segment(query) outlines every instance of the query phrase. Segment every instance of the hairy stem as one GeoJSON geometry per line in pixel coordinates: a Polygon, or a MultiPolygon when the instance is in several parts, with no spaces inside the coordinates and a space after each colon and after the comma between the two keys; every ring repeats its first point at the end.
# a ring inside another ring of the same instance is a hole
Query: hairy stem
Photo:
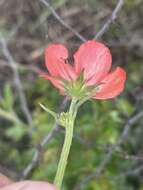
{"type": "Polygon", "coordinates": [[[71,103],[69,111],[69,117],[67,118],[65,130],[66,130],[65,135],[64,143],[63,146],[61,154],[60,159],[58,166],[57,172],[55,177],[54,184],[59,188],[57,189],[61,189],[62,183],[63,180],[66,167],[69,154],[71,145],[72,143],[73,133],[74,123],[76,115],[74,114],[76,105],[76,101],[74,98],[71,102],[71,103]]]}

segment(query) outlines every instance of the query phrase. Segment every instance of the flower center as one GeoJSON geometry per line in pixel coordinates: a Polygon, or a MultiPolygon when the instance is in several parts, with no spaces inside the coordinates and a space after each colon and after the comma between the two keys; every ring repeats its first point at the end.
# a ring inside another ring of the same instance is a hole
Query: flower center
{"type": "Polygon", "coordinates": [[[92,96],[94,94],[99,90],[99,86],[93,85],[95,86],[87,86],[85,81],[84,78],[84,74],[82,71],[81,73],[76,80],[70,81],[67,82],[67,81],[62,82],[64,83],[64,87],[66,91],[66,94],[71,97],[76,97],[74,98],[80,99],[84,98],[88,96],[92,96]]]}
{"type": "Polygon", "coordinates": [[[83,71],[78,77],[77,79],[76,77],[76,80],[71,81],[65,84],[66,93],[71,97],[77,97],[75,98],[80,99],[86,96],[87,92],[87,90],[85,84],[83,73],[83,71]]]}

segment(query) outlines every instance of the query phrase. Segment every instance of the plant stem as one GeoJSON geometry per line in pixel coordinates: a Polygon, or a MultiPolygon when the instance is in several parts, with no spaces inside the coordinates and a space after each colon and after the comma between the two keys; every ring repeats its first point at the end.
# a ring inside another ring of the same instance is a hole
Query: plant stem
{"type": "Polygon", "coordinates": [[[66,167],[69,153],[70,152],[70,148],[72,143],[73,133],[74,123],[76,115],[74,114],[76,105],[76,99],[73,99],[71,102],[70,108],[69,111],[69,117],[67,119],[65,130],[66,130],[65,133],[65,137],[63,146],[61,154],[60,159],[58,166],[57,172],[55,178],[54,183],[59,190],[61,189],[62,183],[63,180],[66,167]]]}

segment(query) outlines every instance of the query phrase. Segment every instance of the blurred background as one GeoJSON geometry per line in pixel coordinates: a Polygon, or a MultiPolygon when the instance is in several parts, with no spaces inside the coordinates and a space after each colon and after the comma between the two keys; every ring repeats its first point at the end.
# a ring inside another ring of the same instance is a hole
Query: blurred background
{"type": "MultiPolygon", "coordinates": [[[[45,70],[44,61],[44,48],[50,43],[60,42],[66,45],[72,54],[82,42],[82,36],[87,39],[92,39],[101,29],[112,13],[116,6],[118,1],[112,0],[83,0],[79,1],[75,0],[55,0],[47,1],[31,0],[12,0],[10,1],[0,0],[0,172],[14,179],[27,178],[27,179],[46,180],[52,182],[55,175],[64,137],[64,131],[55,125],[53,118],[40,108],[39,103],[42,103],[55,111],[60,111],[68,106],[67,102],[49,82],[40,78],[38,73],[42,70],[45,70]]],[[[82,106],[77,116],[73,143],[66,172],[63,188],[65,190],[71,189],[76,190],[80,189],[85,190],[143,190],[143,92],[143,0],[125,0],[123,6],[119,11],[116,19],[98,40],[102,41],[110,47],[113,57],[113,67],[117,66],[121,66],[127,71],[127,78],[126,87],[123,93],[115,99],[106,101],[99,101],[91,100],[82,106]]]]}

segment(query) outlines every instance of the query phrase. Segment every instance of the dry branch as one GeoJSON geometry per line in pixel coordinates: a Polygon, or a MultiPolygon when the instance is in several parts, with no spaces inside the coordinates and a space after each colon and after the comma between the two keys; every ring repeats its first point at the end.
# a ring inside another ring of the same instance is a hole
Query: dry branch
{"type": "Polygon", "coordinates": [[[13,72],[14,76],[14,83],[17,88],[18,93],[20,101],[21,107],[29,125],[32,125],[32,117],[29,109],[28,106],[25,94],[24,92],[22,83],[20,77],[16,63],[9,50],[7,44],[6,40],[3,38],[1,38],[0,41],[1,46],[3,54],[7,60],[9,65],[11,68],[13,72]]]}
{"type": "Polygon", "coordinates": [[[116,6],[111,15],[105,23],[101,28],[97,34],[95,35],[94,39],[98,39],[102,37],[105,32],[109,29],[110,25],[114,22],[117,17],[118,12],[120,11],[124,3],[124,0],[118,0],[118,2],[116,6]]]}
{"type": "Polygon", "coordinates": [[[50,4],[48,0],[40,0],[43,4],[49,8],[53,15],[63,26],[69,30],[83,42],[87,41],[85,40],[87,39],[80,34],[73,28],[64,21],[58,14],[50,4]]]}

